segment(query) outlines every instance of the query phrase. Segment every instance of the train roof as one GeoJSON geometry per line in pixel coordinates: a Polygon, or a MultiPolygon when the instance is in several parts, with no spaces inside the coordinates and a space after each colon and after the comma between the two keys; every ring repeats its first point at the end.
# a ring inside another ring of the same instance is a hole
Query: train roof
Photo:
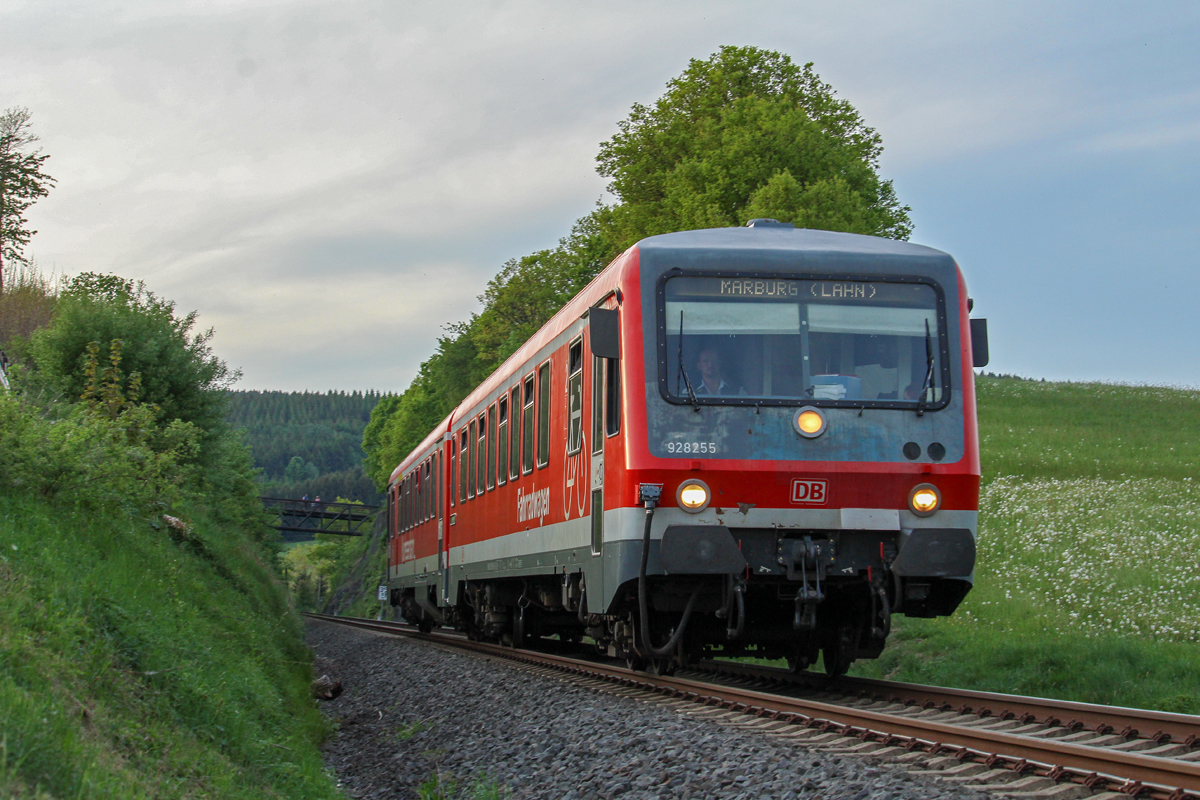
{"type": "Polygon", "coordinates": [[[394,484],[404,472],[418,461],[422,454],[442,438],[449,430],[453,414],[452,413],[440,422],[422,441],[417,447],[406,456],[390,475],[388,485],[394,484]]]}
{"type": "Polygon", "coordinates": [[[643,255],[677,255],[684,257],[699,255],[705,251],[719,251],[725,253],[731,250],[765,253],[776,252],[794,254],[799,252],[834,258],[840,256],[893,256],[941,261],[952,258],[949,254],[931,247],[875,236],[799,228],[775,224],[770,226],[716,228],[670,233],[649,237],[638,242],[636,246],[643,255]]]}

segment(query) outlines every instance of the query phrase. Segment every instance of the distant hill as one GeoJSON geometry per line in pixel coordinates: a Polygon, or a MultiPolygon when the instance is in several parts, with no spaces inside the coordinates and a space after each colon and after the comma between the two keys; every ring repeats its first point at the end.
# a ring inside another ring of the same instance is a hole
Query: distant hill
{"type": "Polygon", "coordinates": [[[231,391],[228,418],[231,425],[245,430],[245,439],[253,454],[256,466],[260,468],[264,495],[286,497],[319,496],[326,501],[340,497],[375,504],[383,500],[362,470],[363,453],[361,446],[363,432],[372,410],[383,395],[375,391],[328,392],[231,391]]]}

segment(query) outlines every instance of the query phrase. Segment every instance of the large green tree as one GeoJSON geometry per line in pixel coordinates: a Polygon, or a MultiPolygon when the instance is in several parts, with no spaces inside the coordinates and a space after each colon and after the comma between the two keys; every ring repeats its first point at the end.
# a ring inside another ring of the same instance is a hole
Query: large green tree
{"type": "Polygon", "coordinates": [[[906,239],[912,230],[908,207],[899,204],[892,184],[878,175],[881,140],[847,101],[839,99],[808,64],[799,67],[787,55],[751,47],[723,47],[707,60],[694,60],[651,107],[636,103],[613,137],[599,146],[598,166],[616,200],[581,218],[558,246],[507,262],[479,296],[484,309],[465,323],[452,326],[406,392],[378,404],[363,436],[367,472],[381,488],[395,465],[462,399],[616,256],[644,237],[672,231],[738,225],[756,217],[770,217],[805,227],[906,239]]]}
{"type": "Polygon", "coordinates": [[[4,263],[25,263],[24,249],[36,231],[29,229],[25,213],[36,200],[47,195],[55,180],[41,170],[48,156],[41,153],[40,149],[31,149],[39,138],[31,131],[29,110],[24,108],[11,108],[0,114],[0,295],[4,289],[4,263]]]}
{"type": "Polygon", "coordinates": [[[651,106],[635,104],[628,118],[618,123],[618,133],[599,147],[599,173],[612,179],[608,189],[621,200],[601,215],[612,239],[625,247],[646,236],[678,230],[737,225],[765,215],[807,227],[901,238],[912,233],[907,207],[899,205],[892,184],[877,175],[882,142],[849,102],[837,98],[831,86],[821,81],[809,63],[800,68],[786,55],[756,48],[725,46],[707,60],[692,60],[683,74],[669,82],[665,94],[651,106]]]}

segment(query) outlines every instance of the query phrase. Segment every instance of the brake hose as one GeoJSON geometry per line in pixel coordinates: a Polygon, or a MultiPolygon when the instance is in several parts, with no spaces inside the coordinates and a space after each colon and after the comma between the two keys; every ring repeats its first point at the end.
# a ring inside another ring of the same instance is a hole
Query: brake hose
{"type": "Polygon", "coordinates": [[[646,589],[646,575],[651,537],[651,529],[654,510],[661,493],[661,487],[647,484],[643,484],[640,491],[646,510],[646,518],[638,583],[640,622],[640,636],[643,650],[648,656],[661,657],[671,656],[681,641],[700,591],[700,585],[695,588],[686,605],[679,626],[668,642],[661,649],[651,645],[649,631],[648,595],[646,589]]]}

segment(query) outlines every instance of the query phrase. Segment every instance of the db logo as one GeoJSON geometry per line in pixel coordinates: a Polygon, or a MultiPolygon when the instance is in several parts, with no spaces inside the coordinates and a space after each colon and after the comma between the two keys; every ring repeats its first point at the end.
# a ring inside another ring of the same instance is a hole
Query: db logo
{"type": "Polygon", "coordinates": [[[799,504],[824,505],[827,501],[827,481],[823,480],[795,479],[792,484],[791,502],[799,504]]]}

